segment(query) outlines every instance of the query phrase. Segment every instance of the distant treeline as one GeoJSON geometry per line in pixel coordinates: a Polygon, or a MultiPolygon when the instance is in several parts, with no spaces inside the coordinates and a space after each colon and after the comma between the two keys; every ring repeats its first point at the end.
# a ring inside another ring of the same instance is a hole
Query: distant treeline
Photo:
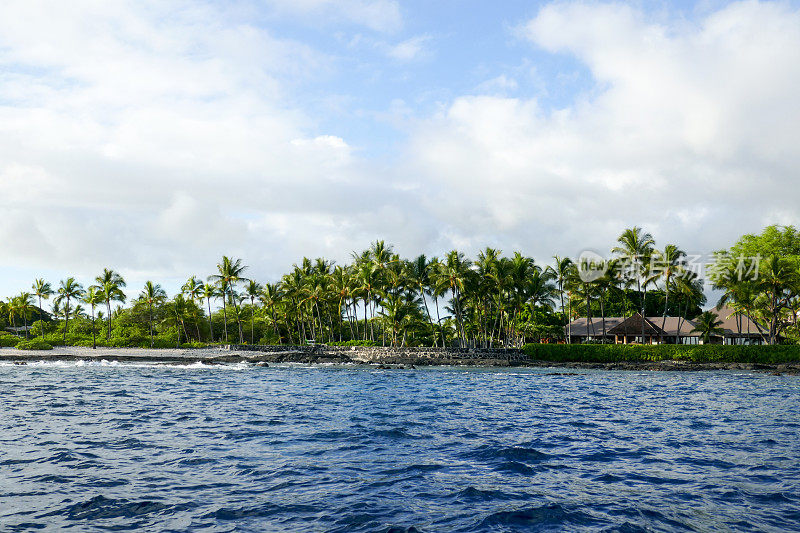
{"type": "MultiPolygon", "coordinates": [[[[702,279],[688,262],[686,252],[672,243],[658,249],[652,236],[637,227],[624,230],[608,257],[602,260],[572,259],[554,256],[551,264],[540,264],[519,252],[505,257],[499,249],[487,248],[471,260],[455,249],[440,257],[401,258],[385,241],[376,241],[366,250],[353,253],[351,263],[340,265],[323,258],[304,258],[277,282],[263,284],[247,276],[248,268],[241,259],[223,257],[213,274],[205,278],[190,276],[180,293],[169,296],[159,284],[149,281],[130,298],[122,275],[107,268],[86,288],[71,277],[54,284],[37,278],[29,290],[0,302],[0,328],[56,344],[161,347],[215,343],[297,344],[360,341],[378,345],[405,346],[519,347],[527,343],[563,341],[565,323],[578,316],[628,316],[641,311],[647,316],[681,316],[691,319],[699,315],[705,302],[702,279]],[[49,311],[44,311],[44,301],[53,301],[49,311]]],[[[800,236],[794,227],[769,226],[761,235],[744,235],[731,250],[717,252],[710,276],[713,286],[725,292],[721,302],[765,326],[765,342],[796,342],[799,337],[796,317],[800,306],[800,236]]],[[[700,321],[713,334],[714,322],[700,321]]]]}

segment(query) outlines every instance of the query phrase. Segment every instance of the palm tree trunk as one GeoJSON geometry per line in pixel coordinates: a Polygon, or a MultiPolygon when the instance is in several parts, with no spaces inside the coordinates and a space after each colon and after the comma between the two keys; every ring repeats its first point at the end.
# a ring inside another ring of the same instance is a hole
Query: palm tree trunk
{"type": "Polygon", "coordinates": [[[425,292],[424,288],[420,287],[420,291],[422,296],[423,301],[429,321],[431,327],[432,335],[434,341],[436,344],[436,337],[431,316],[427,302],[425,296],[425,292]]]}
{"type": "Polygon", "coordinates": [[[64,343],[66,344],[66,337],[68,329],[69,315],[70,306],[69,303],[69,298],[67,298],[65,314],[65,326],[63,336],[64,343]]]}
{"type": "Polygon", "coordinates": [[[436,310],[437,318],[437,327],[438,327],[442,342],[443,349],[446,345],[446,343],[443,330],[441,326],[441,321],[439,309],[438,304],[438,298],[434,297],[434,302],[436,310]]]}
{"type": "MultiPolygon", "coordinates": [[[[665,302],[663,315],[662,320],[662,331],[664,330],[665,326],[668,309],[669,293],[669,277],[667,277],[665,283],[665,302]]],[[[663,337],[662,340],[663,343],[663,337]]]]}
{"type": "Polygon", "coordinates": [[[251,297],[251,345],[254,344],[254,309],[255,311],[254,304],[254,299],[255,298],[251,297]]]}
{"type": "Polygon", "coordinates": [[[42,304],[42,300],[41,295],[38,296],[39,306],[39,320],[41,321],[42,329],[42,333],[44,333],[44,324],[43,317],[42,312],[43,314],[42,304]]]}
{"type": "Polygon", "coordinates": [[[571,315],[571,295],[568,295],[568,315],[567,319],[568,337],[567,344],[571,344],[571,322],[572,324],[571,315]]]}
{"type": "Polygon", "coordinates": [[[208,319],[209,325],[210,339],[213,344],[214,341],[213,326],[212,322],[211,313],[210,301],[210,297],[207,298],[208,312],[208,319]]]}
{"type": "Polygon", "coordinates": [[[151,348],[153,348],[154,344],[153,334],[153,330],[152,309],[152,304],[148,302],[149,316],[149,326],[151,341],[151,348]]]}
{"type": "Polygon", "coordinates": [[[606,342],[606,325],[604,305],[605,294],[605,290],[602,290],[600,298],[601,319],[602,325],[602,343],[605,344],[606,342]]]}
{"type": "MultiPolygon", "coordinates": [[[[368,293],[369,298],[369,304],[371,307],[370,313],[372,319],[375,315],[375,309],[371,293],[368,293]]],[[[374,321],[370,319],[370,340],[375,341],[374,328],[374,321]]]]}
{"type": "Polygon", "coordinates": [[[96,349],[96,341],[95,320],[95,312],[94,305],[92,305],[92,324],[93,344],[93,349],[96,349]]]}
{"type": "Polygon", "coordinates": [[[181,324],[180,324],[177,310],[177,306],[175,309],[175,322],[177,333],[176,348],[180,348],[181,334],[181,324]]]}
{"type": "Polygon", "coordinates": [[[280,331],[279,330],[275,313],[274,309],[274,305],[271,305],[270,307],[273,320],[273,327],[277,336],[279,345],[282,344],[281,339],[280,331]]]}
{"type": "Polygon", "coordinates": [[[110,340],[111,334],[111,316],[110,299],[106,298],[107,310],[107,340],[110,340]]]}
{"type": "Polygon", "coordinates": [[[223,292],[222,296],[223,302],[224,326],[224,334],[225,342],[227,343],[228,342],[227,319],[227,314],[226,303],[227,297],[225,288],[223,288],[223,292]]]}
{"type": "Polygon", "coordinates": [[[233,302],[236,315],[239,335],[239,343],[242,344],[244,343],[243,338],[243,332],[241,322],[241,318],[237,302],[236,301],[236,297],[232,295],[233,302]]]}

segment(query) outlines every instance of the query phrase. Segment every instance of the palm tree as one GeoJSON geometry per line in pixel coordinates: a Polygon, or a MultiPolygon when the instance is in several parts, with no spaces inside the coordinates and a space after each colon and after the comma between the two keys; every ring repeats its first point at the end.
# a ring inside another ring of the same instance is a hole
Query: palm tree
{"type": "MultiPolygon", "coordinates": [[[[105,301],[105,294],[99,291],[97,286],[90,286],[83,297],[83,301],[91,306],[92,333],[93,339],[93,349],[96,349],[95,311],[95,307],[105,301]]],[[[110,323],[111,316],[109,316],[108,318],[110,323]]]]}
{"type": "Polygon", "coordinates": [[[103,272],[94,279],[96,283],[94,286],[101,295],[106,305],[108,317],[107,324],[107,339],[110,340],[112,323],[111,302],[114,301],[124,303],[127,298],[122,289],[127,286],[124,278],[118,273],[108,268],[104,268],[103,272]]]}
{"type": "MultiPolygon", "coordinates": [[[[204,285],[202,281],[198,280],[195,276],[191,276],[181,288],[182,294],[187,295],[193,305],[199,299],[202,304],[203,294],[203,289],[204,285]]],[[[192,307],[192,313],[198,342],[200,342],[199,318],[202,312],[198,313],[194,305],[192,307]]],[[[187,342],[188,340],[188,334],[187,336],[187,342]]]]}
{"type": "Polygon", "coordinates": [[[11,305],[12,311],[18,316],[22,317],[26,339],[29,338],[27,319],[30,314],[32,303],[32,295],[27,292],[21,292],[19,295],[11,300],[11,305]]]}
{"type": "Polygon", "coordinates": [[[279,330],[275,307],[281,299],[281,292],[278,284],[265,283],[261,290],[260,298],[264,307],[269,309],[272,318],[273,328],[279,343],[282,344],[280,330],[279,330]]]}
{"type": "Polygon", "coordinates": [[[161,286],[150,281],[146,281],[143,291],[139,294],[139,299],[147,303],[148,307],[149,323],[149,328],[151,344],[151,349],[154,345],[153,314],[153,305],[161,302],[167,297],[166,293],[161,286]]]}
{"type": "Polygon", "coordinates": [[[664,330],[667,316],[670,292],[670,283],[673,277],[683,275],[685,271],[685,263],[684,259],[686,255],[684,251],[672,244],[667,244],[663,251],[656,252],[657,266],[655,274],[663,278],[664,282],[665,299],[661,329],[664,330]]]}
{"type": "MultiPolygon", "coordinates": [[[[174,316],[175,321],[174,323],[177,331],[176,348],[179,348],[181,343],[181,330],[183,331],[183,335],[188,342],[189,339],[185,324],[185,316],[187,313],[187,301],[184,297],[183,292],[175,295],[171,302],[168,302],[166,307],[174,316]]],[[[165,316],[164,322],[168,324],[171,319],[169,316],[165,316]]]]}
{"type": "Polygon", "coordinates": [[[432,338],[434,342],[434,346],[438,345],[437,338],[430,311],[427,303],[426,294],[430,289],[431,284],[432,262],[428,261],[425,255],[421,254],[410,262],[410,278],[416,289],[420,293],[431,330],[432,338]]]}
{"type": "MultiPolygon", "coordinates": [[[[43,278],[37,278],[34,282],[32,286],[34,293],[38,298],[39,304],[39,312],[43,313],[42,300],[46,300],[55,293],[54,292],[50,283],[45,281],[43,278]]],[[[42,317],[40,314],[40,320],[42,317]]]]}
{"type": "Polygon", "coordinates": [[[219,295],[219,292],[216,286],[210,283],[203,283],[201,291],[201,299],[205,299],[207,303],[208,309],[208,319],[210,336],[210,340],[213,344],[214,340],[214,337],[212,320],[211,305],[211,300],[219,295]]]}
{"type": "MultiPolygon", "coordinates": [[[[235,285],[241,281],[250,281],[241,276],[248,267],[243,265],[241,259],[232,259],[224,255],[222,261],[217,264],[218,274],[210,275],[208,280],[213,281],[219,284],[221,289],[223,304],[224,323],[225,341],[228,342],[227,321],[227,305],[226,301],[229,295],[233,302],[238,317],[238,305],[233,294],[235,285]]],[[[243,344],[243,334],[240,320],[239,323],[240,344],[243,344]]]]}
{"type": "Polygon", "coordinates": [[[711,311],[704,311],[696,320],[696,326],[691,331],[700,333],[704,344],[709,343],[712,336],[719,336],[724,335],[725,330],[719,326],[723,323],[718,319],[717,315],[711,311]]]}
{"type": "Polygon", "coordinates": [[[637,288],[641,295],[641,308],[642,324],[641,339],[644,344],[644,330],[646,310],[646,286],[654,280],[646,265],[650,261],[655,242],[651,234],[643,231],[641,227],[634,227],[625,230],[617,240],[618,245],[612,249],[612,253],[618,254],[628,264],[630,276],[634,277],[637,284],[637,288]]]}
{"type": "Polygon", "coordinates": [[[82,285],[76,281],[74,277],[70,277],[61,281],[57,293],[58,295],[53,303],[59,305],[64,301],[65,326],[63,336],[64,341],[66,344],[66,337],[68,329],[70,310],[70,304],[71,300],[77,300],[81,298],[84,292],[82,285]]]}
{"type": "Polygon", "coordinates": [[[677,344],[681,344],[681,328],[689,312],[690,307],[695,306],[700,306],[706,303],[706,298],[703,292],[703,281],[697,273],[687,270],[684,275],[680,276],[675,279],[675,285],[677,289],[677,293],[680,308],[680,301],[684,301],[684,307],[683,312],[679,312],[677,344]]]}
{"type": "Polygon", "coordinates": [[[466,285],[470,270],[471,262],[465,258],[463,253],[456,250],[452,250],[447,255],[444,262],[440,263],[438,275],[441,283],[453,294],[453,309],[455,313],[459,339],[461,348],[466,346],[466,336],[464,331],[462,301],[462,294],[466,285]]]}
{"type": "Polygon", "coordinates": [[[567,337],[567,343],[571,343],[571,327],[568,325],[571,324],[571,317],[565,313],[565,287],[570,274],[571,265],[573,264],[571,259],[567,257],[562,258],[556,255],[553,258],[556,265],[547,267],[557,284],[560,296],[561,312],[565,317],[566,323],[563,325],[568,328],[567,337]]]}
{"type": "Polygon", "coordinates": [[[253,280],[248,280],[246,285],[245,292],[246,296],[250,299],[251,305],[251,344],[254,344],[254,327],[255,315],[254,317],[255,309],[255,299],[259,297],[262,287],[260,284],[253,280]]]}

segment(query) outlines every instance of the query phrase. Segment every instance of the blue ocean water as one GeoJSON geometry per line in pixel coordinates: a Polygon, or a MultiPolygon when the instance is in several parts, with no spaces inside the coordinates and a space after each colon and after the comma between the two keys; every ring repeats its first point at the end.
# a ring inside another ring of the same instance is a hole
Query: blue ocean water
{"type": "Polygon", "coordinates": [[[25,366],[0,366],[0,529],[10,531],[45,529],[184,531],[657,531],[800,530],[800,377],[725,372],[685,373],[579,371],[579,375],[555,375],[553,370],[438,368],[390,370],[330,366],[246,367],[166,367],[100,364],[51,363],[25,366]]]}

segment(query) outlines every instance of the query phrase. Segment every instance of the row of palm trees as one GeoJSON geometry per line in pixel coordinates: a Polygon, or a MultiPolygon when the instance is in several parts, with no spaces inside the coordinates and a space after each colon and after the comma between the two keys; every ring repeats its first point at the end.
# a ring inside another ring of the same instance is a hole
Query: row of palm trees
{"type": "MultiPolygon", "coordinates": [[[[632,292],[639,297],[637,313],[647,316],[647,298],[649,290],[658,289],[663,298],[661,329],[664,329],[669,310],[676,308],[670,305],[670,296],[677,300],[678,317],[684,321],[692,310],[704,304],[703,282],[698,273],[687,261],[687,254],[675,244],[666,244],[663,249],[656,248],[653,236],[638,226],[625,230],[618,238],[610,258],[599,261],[579,258],[578,262],[556,257],[555,270],[563,308],[564,297],[562,293],[567,292],[567,306],[578,305],[587,318],[590,331],[594,331],[592,301],[598,302],[601,322],[601,340],[606,338],[606,302],[611,298],[619,299],[619,294],[632,292]]],[[[643,320],[641,338],[645,337],[643,320]]],[[[622,307],[624,317],[628,307],[622,307]]],[[[568,307],[568,315],[572,316],[572,310],[568,307]]]]}
{"type": "MultiPolygon", "coordinates": [[[[399,257],[391,245],[379,240],[362,252],[353,252],[351,264],[339,265],[325,259],[304,259],[277,282],[262,284],[246,277],[248,268],[240,259],[224,256],[216,267],[217,272],[203,280],[193,275],[171,300],[160,285],[149,280],[132,303],[145,307],[151,346],[157,333],[155,316],[166,304],[174,325],[185,339],[244,343],[266,338],[268,342],[293,343],[359,340],[396,346],[416,344],[487,347],[522,345],[538,312],[556,316],[562,326],[579,313],[591,318],[598,309],[604,338],[607,304],[638,294],[643,313],[649,288],[660,287],[665,295],[664,318],[672,298],[687,311],[702,301],[702,282],[685,267],[685,253],[673,244],[657,251],[652,236],[637,227],[623,231],[611,259],[603,262],[601,276],[585,276],[588,264],[554,256],[554,265],[544,266],[518,252],[505,258],[498,249],[486,248],[472,261],[456,249],[439,258],[422,255],[410,260],[399,257]],[[215,340],[212,306],[222,310],[222,330],[215,340]],[[209,327],[203,340],[200,323],[207,319],[209,327]]],[[[94,320],[105,317],[107,339],[112,338],[113,305],[126,303],[124,277],[107,268],[86,289],[72,277],[61,281],[57,288],[38,278],[30,291],[10,300],[9,315],[27,321],[36,296],[40,305],[54,295],[53,314],[63,318],[65,340],[71,318],[86,304],[90,310],[94,343],[94,320]]],[[[551,335],[561,336],[557,328],[551,335]]]]}

